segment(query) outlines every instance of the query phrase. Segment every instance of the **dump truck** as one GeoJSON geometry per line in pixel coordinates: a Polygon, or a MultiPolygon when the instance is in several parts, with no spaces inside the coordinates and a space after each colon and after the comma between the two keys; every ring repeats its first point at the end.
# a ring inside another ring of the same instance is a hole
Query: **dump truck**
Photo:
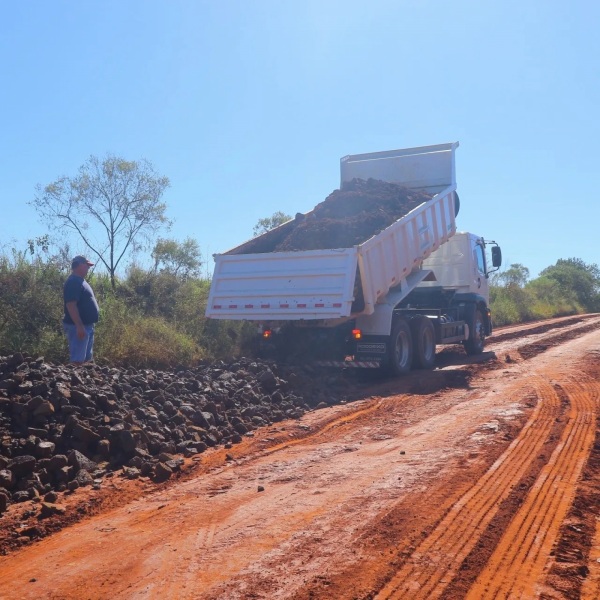
{"type": "MultiPolygon", "coordinates": [[[[434,367],[437,345],[462,343],[468,355],[483,352],[486,337],[492,333],[488,283],[489,274],[501,266],[500,246],[477,235],[455,230],[459,199],[456,191],[455,158],[458,142],[430,146],[346,156],[340,160],[341,188],[353,181],[363,180],[387,182],[427,194],[423,202],[390,225],[351,247],[287,251],[253,252],[252,248],[260,247],[261,236],[221,254],[214,255],[215,265],[206,311],[207,318],[254,321],[263,349],[271,349],[277,359],[306,360],[323,366],[353,368],[379,368],[398,375],[413,369],[434,367]]],[[[262,235],[279,238],[295,224],[291,221],[262,235]]],[[[311,212],[298,216],[303,221],[315,216],[311,212]]]]}

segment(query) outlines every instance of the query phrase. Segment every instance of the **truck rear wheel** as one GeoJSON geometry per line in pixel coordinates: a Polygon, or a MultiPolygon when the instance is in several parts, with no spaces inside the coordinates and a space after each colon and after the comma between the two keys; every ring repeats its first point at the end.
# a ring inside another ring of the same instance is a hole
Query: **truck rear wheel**
{"type": "Polygon", "coordinates": [[[475,355],[483,353],[485,342],[485,325],[483,315],[480,309],[476,308],[473,315],[473,318],[469,327],[469,337],[463,344],[468,355],[475,355]]]}
{"type": "Polygon", "coordinates": [[[411,329],[413,345],[413,365],[417,368],[428,369],[433,367],[435,363],[435,353],[436,349],[435,332],[433,325],[430,319],[421,315],[419,315],[411,319],[411,329]]]}
{"type": "Polygon", "coordinates": [[[389,370],[392,375],[401,375],[409,372],[412,364],[413,352],[413,348],[411,330],[407,321],[403,318],[398,318],[395,323],[392,329],[392,333],[390,337],[389,360],[388,366],[389,370]]]}

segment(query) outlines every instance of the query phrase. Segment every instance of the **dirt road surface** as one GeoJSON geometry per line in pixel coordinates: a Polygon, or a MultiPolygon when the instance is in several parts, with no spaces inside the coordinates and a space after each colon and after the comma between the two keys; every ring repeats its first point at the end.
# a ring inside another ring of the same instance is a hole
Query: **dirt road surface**
{"type": "MultiPolygon", "coordinates": [[[[356,384],[364,399],[310,413],[299,419],[259,430],[232,449],[212,451],[190,462],[179,480],[158,488],[122,481],[108,491],[76,493],[69,500],[85,517],[48,537],[0,558],[0,598],[88,599],[369,599],[600,598],[600,315],[501,329],[489,341],[486,353],[474,361],[455,347],[439,353],[437,369],[386,382],[356,384]],[[86,513],[95,493],[105,495],[91,515],[86,513]]],[[[10,513],[0,523],[10,524],[10,513]]]]}

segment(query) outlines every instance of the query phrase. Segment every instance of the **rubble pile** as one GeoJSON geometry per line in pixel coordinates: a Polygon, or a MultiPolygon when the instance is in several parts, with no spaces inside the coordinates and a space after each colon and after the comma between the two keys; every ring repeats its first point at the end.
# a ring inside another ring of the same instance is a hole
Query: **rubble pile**
{"type": "Polygon", "coordinates": [[[242,359],[229,363],[220,362],[169,372],[115,368],[93,365],[79,367],[48,364],[44,359],[16,354],[0,358],[0,514],[12,503],[43,497],[51,508],[56,493],[88,485],[99,486],[107,473],[119,470],[128,478],[149,477],[156,481],[168,479],[183,463],[183,457],[193,456],[213,446],[235,444],[255,428],[290,418],[298,418],[308,410],[338,402],[344,384],[337,374],[328,381],[316,377],[307,369],[299,370],[253,359],[242,359]]]}

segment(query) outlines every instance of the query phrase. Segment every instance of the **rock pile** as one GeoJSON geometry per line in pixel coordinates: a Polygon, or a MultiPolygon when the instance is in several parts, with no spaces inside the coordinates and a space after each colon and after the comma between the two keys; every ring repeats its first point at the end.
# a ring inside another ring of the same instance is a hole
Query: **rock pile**
{"type": "Polygon", "coordinates": [[[306,372],[252,359],[242,359],[228,364],[221,362],[168,372],[115,368],[93,365],[78,367],[48,364],[43,359],[17,354],[0,358],[0,514],[11,504],[44,496],[46,513],[52,514],[57,491],[73,490],[81,486],[99,486],[107,473],[119,469],[129,478],[144,476],[160,481],[168,479],[183,463],[181,456],[192,456],[212,446],[239,443],[252,429],[288,418],[297,418],[314,407],[334,403],[345,385],[336,375],[327,382],[306,372]]]}
{"type": "Polygon", "coordinates": [[[307,214],[297,214],[295,219],[248,242],[230,251],[231,254],[240,254],[322,249],[348,248],[360,244],[389,226],[415,208],[431,199],[432,195],[420,190],[412,190],[396,184],[372,179],[365,180],[355,179],[345,184],[342,189],[336,190],[307,214]]]}

